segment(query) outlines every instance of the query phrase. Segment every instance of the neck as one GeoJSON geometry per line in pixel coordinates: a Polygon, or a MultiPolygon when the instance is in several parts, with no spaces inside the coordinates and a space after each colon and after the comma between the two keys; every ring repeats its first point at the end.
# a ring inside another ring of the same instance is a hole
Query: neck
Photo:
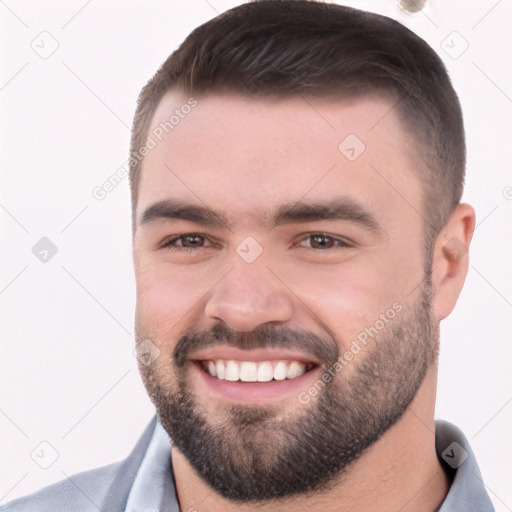
{"type": "Polygon", "coordinates": [[[389,512],[399,510],[403,512],[433,512],[440,507],[448,492],[450,483],[438,460],[435,449],[434,411],[437,373],[437,367],[432,365],[415,398],[399,421],[394,425],[335,481],[329,490],[306,496],[300,496],[263,503],[245,504],[229,501],[216,493],[200,478],[182,454],[173,447],[172,458],[177,492],[181,510],[207,510],[211,512],[231,511],[248,512],[256,510],[260,512],[277,511],[342,512],[346,511],[357,512],[389,512]]]}

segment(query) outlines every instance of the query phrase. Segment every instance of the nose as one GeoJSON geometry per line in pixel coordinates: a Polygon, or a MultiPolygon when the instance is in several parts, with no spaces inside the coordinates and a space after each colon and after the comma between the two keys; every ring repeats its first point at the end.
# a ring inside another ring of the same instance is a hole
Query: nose
{"type": "Polygon", "coordinates": [[[261,260],[248,264],[236,255],[233,266],[214,288],[205,307],[205,314],[209,319],[220,320],[239,332],[246,332],[251,331],[261,325],[271,322],[285,322],[291,319],[293,315],[293,303],[290,290],[261,260]]]}

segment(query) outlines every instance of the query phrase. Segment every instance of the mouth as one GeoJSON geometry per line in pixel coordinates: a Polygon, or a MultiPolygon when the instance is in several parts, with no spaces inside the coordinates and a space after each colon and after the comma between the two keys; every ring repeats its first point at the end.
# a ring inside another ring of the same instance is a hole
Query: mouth
{"type": "Polygon", "coordinates": [[[254,361],[248,361],[215,359],[217,360],[205,360],[199,361],[204,371],[212,377],[222,380],[234,382],[265,382],[289,380],[296,379],[314,367],[314,363],[305,363],[300,361],[278,360],[270,360],[258,362],[254,361]]]}
{"type": "Polygon", "coordinates": [[[290,396],[295,395],[307,387],[314,378],[320,366],[318,362],[310,359],[304,354],[277,350],[259,349],[250,351],[233,348],[214,348],[196,355],[192,360],[192,369],[195,375],[194,382],[200,387],[199,391],[205,393],[211,399],[219,399],[242,402],[254,402],[283,400],[290,396]]]}

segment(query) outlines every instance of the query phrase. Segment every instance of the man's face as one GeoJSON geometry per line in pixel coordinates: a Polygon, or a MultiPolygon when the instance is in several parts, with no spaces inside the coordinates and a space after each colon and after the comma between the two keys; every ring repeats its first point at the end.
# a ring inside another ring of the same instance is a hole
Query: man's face
{"type": "MultiPolygon", "coordinates": [[[[321,488],[379,438],[406,410],[436,353],[438,324],[431,314],[429,289],[426,285],[421,186],[418,177],[421,164],[413,142],[388,102],[372,96],[348,102],[296,97],[284,100],[254,99],[217,94],[195,98],[198,104],[161,139],[145,158],[139,191],[134,240],[134,258],[137,286],[136,335],[140,349],[150,355],[139,363],[144,383],[173,442],[206,481],[227,498],[243,500],[261,500],[321,488]]],[[[188,98],[173,91],[162,100],[152,121],[149,135],[186,103],[188,98]]]]}

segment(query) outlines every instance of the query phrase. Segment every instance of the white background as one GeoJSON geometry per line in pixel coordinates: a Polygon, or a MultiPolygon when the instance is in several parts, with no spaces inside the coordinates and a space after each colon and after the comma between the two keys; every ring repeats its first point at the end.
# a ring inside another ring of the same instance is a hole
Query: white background
{"type": "MultiPolygon", "coordinates": [[[[1,249],[0,302],[2,313],[0,372],[0,501],[5,502],[78,472],[126,458],[154,411],[140,380],[132,350],[135,289],[131,263],[130,210],[127,178],[101,202],[93,197],[92,189],[106,181],[127,159],[131,122],[139,90],[192,29],[240,1],[221,0],[155,1],[90,1],[47,2],[6,0],[0,2],[2,64],[0,74],[2,188],[0,194],[1,249]],[[48,237],[58,248],[57,254],[44,264],[30,250],[42,237],[48,237]],[[30,457],[34,449],[42,463],[50,463],[53,452],[46,440],[58,453],[58,459],[45,471],[30,457]],[[57,51],[44,60],[31,47],[43,46],[47,50],[58,43],[57,51]]],[[[456,423],[470,439],[490,494],[498,511],[512,510],[511,462],[512,402],[511,370],[512,290],[511,282],[512,158],[512,29],[512,4],[510,0],[432,0],[427,11],[413,16],[401,12],[394,0],[340,2],[395,17],[427,40],[446,62],[464,108],[468,142],[467,185],[464,200],[475,206],[478,218],[467,283],[455,312],[442,324],[442,345],[437,416],[456,423]]]]}

